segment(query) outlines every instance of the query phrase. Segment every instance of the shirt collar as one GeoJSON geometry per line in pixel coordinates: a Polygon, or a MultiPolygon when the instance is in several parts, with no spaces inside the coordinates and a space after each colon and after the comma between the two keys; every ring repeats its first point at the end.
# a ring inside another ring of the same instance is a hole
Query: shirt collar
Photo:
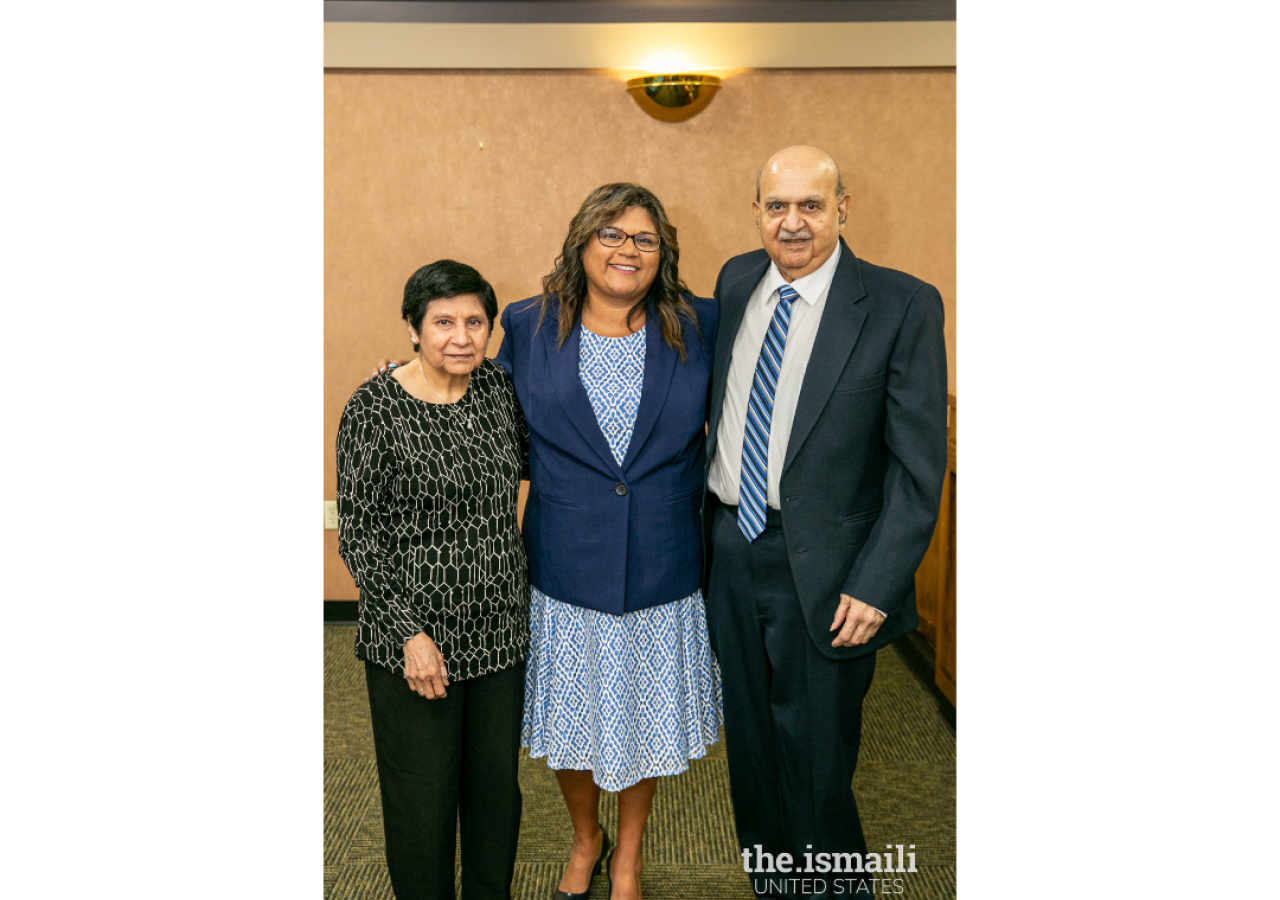
{"type": "MultiPolygon", "coordinates": [[[[829,258],[816,270],[790,283],[790,285],[809,306],[813,307],[829,288],[834,276],[841,252],[841,244],[837,242],[835,249],[829,258]]],[[[766,286],[769,292],[766,296],[766,302],[775,295],[779,288],[788,284],[780,272],[775,263],[771,261],[766,277],[766,286]]]]}

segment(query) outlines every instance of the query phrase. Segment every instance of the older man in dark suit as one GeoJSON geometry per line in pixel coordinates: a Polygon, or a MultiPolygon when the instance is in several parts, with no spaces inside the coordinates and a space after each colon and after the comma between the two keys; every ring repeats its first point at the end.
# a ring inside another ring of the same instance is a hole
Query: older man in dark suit
{"type": "Polygon", "coordinates": [[[711,640],[723,672],[727,753],[738,836],[749,866],[772,859],[778,874],[753,876],[753,886],[762,895],[850,893],[847,873],[784,877],[777,857],[789,853],[794,867],[821,869],[823,854],[868,852],[851,786],[860,743],[862,702],[872,680],[876,650],[917,626],[913,575],[928,547],[938,508],[946,461],[946,366],[941,295],[915,277],[857,259],[840,236],[851,209],[835,162],[820,149],[800,146],[779,151],[761,170],[753,210],[765,249],[733,258],[722,268],[715,290],[721,316],[712,381],[706,525],[708,529],[707,606],[711,640]]]}

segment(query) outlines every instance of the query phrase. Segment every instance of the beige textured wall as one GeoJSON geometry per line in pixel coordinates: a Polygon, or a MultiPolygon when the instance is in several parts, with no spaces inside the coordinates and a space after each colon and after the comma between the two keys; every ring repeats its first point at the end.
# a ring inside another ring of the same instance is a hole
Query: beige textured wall
{"type": "MultiPolygon", "coordinates": [[[[732,255],[760,247],[750,210],[756,172],[773,151],[794,143],[812,143],[830,152],[841,166],[854,205],[844,236],[857,256],[911,273],[937,286],[946,303],[950,383],[955,390],[955,69],[765,70],[732,74],[706,112],[684,123],[661,123],[642,113],[613,74],[593,71],[328,71],[325,75],[325,499],[336,496],[334,441],[344,403],[378,358],[410,355],[410,346],[398,313],[404,282],[417,267],[445,256],[475,265],[494,286],[501,305],[534,294],[557,254],[570,219],[589,190],[609,181],[636,181],[657,193],[680,232],[683,277],[697,295],[711,296],[720,265],[732,255]]],[[[325,533],[325,599],[357,599],[357,591],[336,551],[336,531],[325,533]]],[[[495,354],[502,334],[496,329],[489,354],[495,354]]]]}

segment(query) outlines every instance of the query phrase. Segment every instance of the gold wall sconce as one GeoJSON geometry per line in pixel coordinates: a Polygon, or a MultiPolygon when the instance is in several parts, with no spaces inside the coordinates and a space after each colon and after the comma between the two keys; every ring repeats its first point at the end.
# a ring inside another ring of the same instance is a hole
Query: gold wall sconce
{"type": "Polygon", "coordinates": [[[627,90],[641,109],[654,118],[668,122],[684,121],[696,115],[708,106],[720,88],[720,77],[695,74],[679,74],[675,75],[656,75],[632,78],[626,82],[627,90]]]}

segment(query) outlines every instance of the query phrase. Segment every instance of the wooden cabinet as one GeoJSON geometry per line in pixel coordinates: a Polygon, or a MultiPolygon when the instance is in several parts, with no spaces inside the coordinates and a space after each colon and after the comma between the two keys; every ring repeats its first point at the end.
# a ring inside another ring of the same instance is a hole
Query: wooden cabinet
{"type": "Polygon", "coordinates": [[[932,540],[915,578],[920,622],[917,630],[934,648],[935,666],[934,679],[938,687],[954,706],[956,699],[956,399],[954,394],[948,394],[948,460],[938,519],[932,540]]]}

